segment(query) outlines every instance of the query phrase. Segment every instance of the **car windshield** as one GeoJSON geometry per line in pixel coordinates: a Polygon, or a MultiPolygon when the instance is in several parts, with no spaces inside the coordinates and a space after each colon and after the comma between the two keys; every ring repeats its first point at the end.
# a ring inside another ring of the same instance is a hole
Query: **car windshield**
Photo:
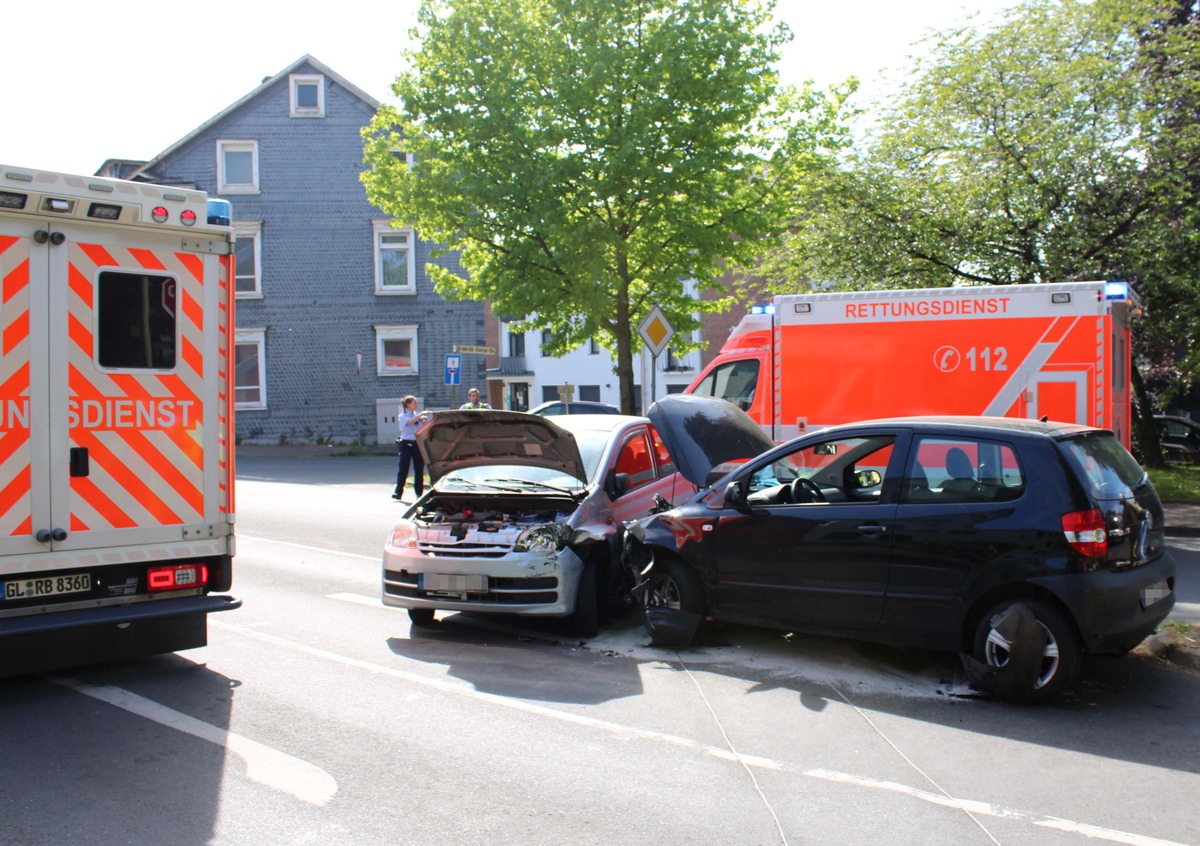
{"type": "Polygon", "coordinates": [[[556,469],[507,464],[490,465],[457,469],[449,473],[441,480],[440,485],[485,490],[522,491],[532,486],[576,492],[584,487],[583,482],[556,469]]]}
{"type": "Polygon", "coordinates": [[[1087,485],[1090,494],[1097,499],[1110,499],[1135,496],[1134,491],[1146,481],[1146,475],[1143,469],[1110,432],[1096,432],[1062,441],[1062,445],[1070,463],[1077,469],[1079,478],[1087,485]]]}

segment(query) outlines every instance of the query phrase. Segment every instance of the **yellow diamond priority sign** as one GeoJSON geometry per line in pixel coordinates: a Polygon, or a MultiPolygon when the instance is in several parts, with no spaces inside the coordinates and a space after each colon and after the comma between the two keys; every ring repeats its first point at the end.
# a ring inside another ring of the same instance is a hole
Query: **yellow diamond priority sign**
{"type": "Polygon", "coordinates": [[[654,355],[658,355],[667,345],[675,333],[674,329],[663,314],[659,306],[655,305],[647,316],[639,326],[638,331],[640,336],[654,355]]]}

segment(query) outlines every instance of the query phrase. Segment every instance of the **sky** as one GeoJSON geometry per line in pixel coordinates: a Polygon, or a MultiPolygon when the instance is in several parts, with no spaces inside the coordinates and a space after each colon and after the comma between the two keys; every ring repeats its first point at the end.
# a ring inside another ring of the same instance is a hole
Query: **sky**
{"type": "MultiPolygon", "coordinates": [[[[289,5],[261,0],[206,0],[184,3],[177,0],[61,0],[47,8],[36,2],[7,3],[4,15],[6,77],[0,147],[0,164],[91,175],[109,158],[149,160],[307,53],[379,101],[389,100],[391,83],[400,71],[419,0],[351,0],[345,5],[289,5]]],[[[824,88],[855,74],[863,81],[862,100],[886,93],[887,79],[898,79],[919,41],[930,31],[954,27],[978,12],[983,18],[1011,5],[1014,0],[859,0],[856,4],[831,0],[778,0],[776,15],[790,26],[796,38],[784,50],[779,69],[784,82],[797,85],[811,79],[824,88]]]]}

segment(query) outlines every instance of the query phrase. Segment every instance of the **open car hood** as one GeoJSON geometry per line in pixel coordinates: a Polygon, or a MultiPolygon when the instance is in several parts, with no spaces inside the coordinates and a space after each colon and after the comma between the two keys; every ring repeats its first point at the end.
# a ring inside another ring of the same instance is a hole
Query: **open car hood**
{"type": "Polygon", "coordinates": [[[435,482],[443,476],[457,469],[504,464],[551,469],[586,482],[586,473],[574,436],[548,419],[521,412],[494,410],[454,410],[438,412],[416,433],[417,444],[423,455],[431,481],[435,482]]]}
{"type": "Polygon", "coordinates": [[[717,465],[727,461],[752,458],[774,447],[774,443],[744,411],[726,400],[685,394],[670,394],[653,403],[646,414],[659,433],[685,479],[700,488],[705,487],[708,474],[717,465]]]}

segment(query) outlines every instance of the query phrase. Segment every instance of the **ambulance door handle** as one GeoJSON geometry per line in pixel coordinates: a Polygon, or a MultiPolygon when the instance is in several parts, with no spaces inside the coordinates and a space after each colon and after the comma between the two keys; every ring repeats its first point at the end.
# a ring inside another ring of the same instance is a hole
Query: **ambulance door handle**
{"type": "Polygon", "coordinates": [[[40,543],[50,543],[52,536],[50,530],[42,529],[37,532],[35,536],[36,540],[40,543]]]}
{"type": "Polygon", "coordinates": [[[65,529],[58,528],[51,530],[42,529],[38,531],[35,536],[36,540],[41,543],[48,543],[52,540],[58,542],[65,540],[69,536],[65,529]]]}
{"type": "Polygon", "coordinates": [[[33,236],[35,242],[39,244],[45,244],[48,242],[56,246],[63,244],[65,241],[65,235],[61,232],[50,232],[42,230],[36,230],[33,236]]]}
{"type": "Polygon", "coordinates": [[[88,448],[84,447],[70,447],[69,470],[71,477],[88,477],[90,470],[90,465],[88,452],[88,448]]]}
{"type": "Polygon", "coordinates": [[[58,528],[52,529],[51,536],[52,540],[59,542],[63,541],[67,538],[68,534],[65,529],[58,528]]]}

